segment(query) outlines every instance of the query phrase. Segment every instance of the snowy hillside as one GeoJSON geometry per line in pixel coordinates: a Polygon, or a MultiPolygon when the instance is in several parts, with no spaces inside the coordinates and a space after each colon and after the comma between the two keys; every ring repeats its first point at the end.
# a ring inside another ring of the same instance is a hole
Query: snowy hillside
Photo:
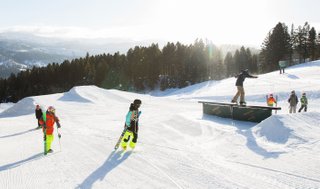
{"type": "Polygon", "coordinates": [[[320,60],[286,69],[286,74],[281,75],[277,72],[260,75],[258,79],[246,79],[245,84],[247,104],[265,105],[265,95],[271,93],[278,96],[281,111],[260,123],[236,121],[202,114],[202,106],[196,101],[204,100],[229,102],[236,91],[235,78],[206,82],[180,89],[161,92],[156,90],[150,94],[137,94],[114,90],[107,90],[92,86],[76,87],[65,93],[41,96],[28,97],[15,104],[0,104],[0,186],[5,189],[18,188],[137,188],[191,188],[257,188],[261,189],[306,188],[320,188],[320,163],[319,159],[320,149],[320,60]],[[40,104],[44,109],[51,105],[56,106],[56,114],[60,118],[62,127],[59,131],[62,135],[60,146],[56,130],[53,145],[54,153],[44,156],[42,152],[43,148],[42,131],[34,129],[37,125],[34,113],[35,104],[40,104]],[[142,100],[139,136],[136,149],[124,152],[112,150],[122,130],[129,105],[136,97],[142,100]],[[288,114],[288,98],[291,90],[295,90],[300,98],[302,92],[306,92],[309,100],[308,112],[293,114],[288,114]]]}

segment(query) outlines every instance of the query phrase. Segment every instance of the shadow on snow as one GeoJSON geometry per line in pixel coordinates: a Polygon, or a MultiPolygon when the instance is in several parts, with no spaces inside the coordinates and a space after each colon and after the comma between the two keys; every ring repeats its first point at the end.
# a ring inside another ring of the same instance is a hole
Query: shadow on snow
{"type": "Polygon", "coordinates": [[[38,129],[29,129],[29,130],[17,133],[8,135],[0,136],[0,140],[2,138],[6,138],[22,135],[36,130],[38,129]]]}
{"type": "Polygon", "coordinates": [[[223,118],[211,115],[203,115],[202,119],[205,120],[212,121],[228,126],[232,126],[237,128],[237,133],[245,137],[246,139],[246,147],[255,153],[266,158],[278,158],[280,154],[286,153],[284,152],[271,152],[258,145],[254,136],[251,128],[255,126],[257,123],[241,121],[234,120],[227,118],[223,118]]]}
{"type": "Polygon", "coordinates": [[[37,154],[36,154],[26,159],[22,160],[12,163],[6,165],[0,166],[0,172],[3,171],[17,167],[26,163],[29,162],[33,161],[43,156],[43,153],[39,153],[37,154]]]}
{"type": "Polygon", "coordinates": [[[103,180],[107,174],[117,167],[119,165],[124,161],[131,155],[132,151],[128,151],[123,154],[123,152],[121,151],[113,151],[109,156],[105,162],[97,169],[93,172],[80,184],[75,188],[77,189],[92,188],[93,184],[98,180],[103,180]]]}

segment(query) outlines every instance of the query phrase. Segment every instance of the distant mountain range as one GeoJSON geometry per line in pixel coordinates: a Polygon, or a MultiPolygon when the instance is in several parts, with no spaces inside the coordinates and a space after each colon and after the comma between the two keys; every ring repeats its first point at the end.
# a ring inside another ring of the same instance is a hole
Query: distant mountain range
{"type": "MultiPolygon", "coordinates": [[[[101,39],[66,39],[42,37],[28,33],[16,32],[5,32],[0,34],[0,78],[5,78],[9,77],[11,73],[16,73],[34,66],[45,66],[50,63],[61,63],[65,60],[69,60],[80,57],[84,57],[88,53],[91,55],[106,53],[110,53],[112,54],[116,52],[125,53],[131,48],[137,46],[148,46],[152,43],[158,43],[160,49],[168,42],[160,41],[135,41],[128,39],[117,39],[113,38],[101,39]]],[[[238,45],[219,45],[219,48],[223,54],[223,58],[229,51],[233,53],[242,46],[238,45]]],[[[254,52],[259,50],[251,48],[254,52]]],[[[177,43],[172,41],[170,42],[177,43]]]]}
{"type": "Polygon", "coordinates": [[[96,39],[92,40],[88,39],[64,39],[41,37],[26,33],[11,32],[9,33],[0,33],[0,77],[3,78],[9,77],[11,73],[17,73],[28,68],[32,68],[34,66],[45,66],[50,63],[61,63],[65,60],[69,60],[80,57],[84,57],[87,52],[91,55],[106,53],[113,53],[117,52],[126,53],[128,49],[137,45],[148,45],[147,42],[138,43],[133,41],[116,39],[102,39],[104,40],[96,39]]]}

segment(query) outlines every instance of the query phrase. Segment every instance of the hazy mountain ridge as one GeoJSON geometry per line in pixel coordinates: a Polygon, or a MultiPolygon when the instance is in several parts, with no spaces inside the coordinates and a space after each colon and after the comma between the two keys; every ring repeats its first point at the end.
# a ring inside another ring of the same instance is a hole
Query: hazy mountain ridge
{"type": "Polygon", "coordinates": [[[17,73],[24,69],[31,68],[34,66],[45,66],[50,63],[57,62],[55,63],[60,63],[67,59],[71,59],[77,56],[76,55],[72,56],[71,54],[61,53],[64,51],[58,49],[62,47],[54,47],[56,48],[51,47],[49,43],[47,45],[39,43],[38,41],[32,41],[24,36],[20,36],[21,39],[15,38],[1,34],[0,37],[0,77],[4,78],[8,77],[12,73],[17,73]]]}
{"type": "Polygon", "coordinates": [[[66,39],[43,37],[34,35],[29,33],[15,32],[5,32],[0,34],[0,77],[4,78],[10,76],[11,73],[17,73],[21,71],[21,68],[25,69],[35,66],[45,66],[50,63],[61,63],[67,59],[69,60],[80,57],[84,57],[88,53],[91,55],[106,53],[114,53],[116,52],[125,53],[136,45],[149,45],[149,41],[139,42],[123,39],[66,39]]]}

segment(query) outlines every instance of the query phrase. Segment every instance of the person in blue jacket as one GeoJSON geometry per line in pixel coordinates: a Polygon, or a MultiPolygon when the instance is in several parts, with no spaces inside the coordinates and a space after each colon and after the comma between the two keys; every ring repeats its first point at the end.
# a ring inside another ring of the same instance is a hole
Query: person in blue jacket
{"type": "Polygon", "coordinates": [[[125,127],[127,127],[127,130],[124,135],[121,142],[121,148],[122,146],[123,150],[126,150],[127,148],[128,143],[131,148],[134,149],[137,142],[138,137],[139,121],[139,116],[141,113],[141,111],[139,111],[139,107],[141,106],[141,100],[137,99],[135,99],[133,103],[131,103],[129,110],[126,116],[126,120],[125,127]]]}

